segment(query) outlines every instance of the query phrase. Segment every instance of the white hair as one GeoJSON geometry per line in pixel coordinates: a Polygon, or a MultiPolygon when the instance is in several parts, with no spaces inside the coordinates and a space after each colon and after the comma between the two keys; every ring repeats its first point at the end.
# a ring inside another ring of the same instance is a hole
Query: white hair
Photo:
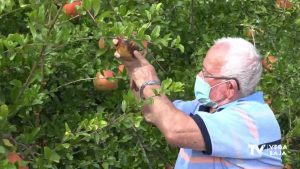
{"type": "Polygon", "coordinates": [[[256,48],[249,42],[241,38],[222,38],[215,41],[215,45],[221,43],[226,43],[230,45],[230,49],[224,56],[225,60],[225,64],[223,66],[221,70],[221,74],[225,76],[234,77],[239,81],[240,89],[240,97],[244,97],[249,95],[254,92],[256,87],[259,82],[261,77],[262,71],[261,57],[256,48]]]}

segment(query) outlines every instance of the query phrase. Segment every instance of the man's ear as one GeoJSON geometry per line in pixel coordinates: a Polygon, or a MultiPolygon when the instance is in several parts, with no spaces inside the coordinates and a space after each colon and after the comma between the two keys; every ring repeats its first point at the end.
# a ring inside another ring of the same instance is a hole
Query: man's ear
{"type": "Polygon", "coordinates": [[[228,85],[227,96],[230,100],[234,99],[235,101],[235,97],[237,97],[238,86],[237,85],[235,80],[229,80],[228,84],[227,82],[228,85]]]}

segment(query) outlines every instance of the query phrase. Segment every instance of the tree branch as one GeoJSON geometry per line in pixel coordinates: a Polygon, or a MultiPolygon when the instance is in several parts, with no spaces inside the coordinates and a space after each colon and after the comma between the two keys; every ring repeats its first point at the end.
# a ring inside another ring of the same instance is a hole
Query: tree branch
{"type": "MultiPolygon", "coordinates": [[[[25,82],[22,87],[22,88],[18,94],[15,100],[15,102],[17,102],[21,96],[22,96],[24,92],[28,87],[30,83],[30,82],[32,79],[33,75],[35,72],[37,68],[38,63],[41,62],[41,64],[44,64],[44,59],[45,55],[43,55],[45,51],[46,47],[45,43],[44,45],[43,45],[38,57],[39,58],[38,61],[36,61],[33,65],[31,70],[25,82]]],[[[58,11],[50,26],[50,27],[47,33],[47,36],[49,36],[52,30],[53,29],[56,22],[61,11],[62,11],[63,7],[61,6],[58,11]]]]}
{"type": "Polygon", "coordinates": [[[137,139],[138,143],[142,150],[144,158],[145,158],[147,165],[148,163],[148,168],[151,169],[152,169],[152,166],[148,157],[146,153],[144,145],[142,143],[140,136],[139,137],[138,132],[137,130],[133,125],[132,129],[134,130],[135,134],[137,137],[137,139]]]}

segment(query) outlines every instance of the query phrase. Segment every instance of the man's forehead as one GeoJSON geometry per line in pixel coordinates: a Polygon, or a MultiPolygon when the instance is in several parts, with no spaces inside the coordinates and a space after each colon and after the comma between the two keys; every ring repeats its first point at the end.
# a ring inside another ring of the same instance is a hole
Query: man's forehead
{"type": "Polygon", "coordinates": [[[226,59],[224,56],[230,49],[230,44],[226,42],[221,42],[212,46],[208,51],[206,56],[204,60],[203,67],[205,67],[206,70],[213,71],[216,73],[219,72],[224,63],[226,59]]]}
{"type": "Polygon", "coordinates": [[[213,55],[223,55],[228,52],[230,48],[230,44],[226,42],[220,42],[214,45],[209,49],[208,53],[216,53],[213,55]]]}

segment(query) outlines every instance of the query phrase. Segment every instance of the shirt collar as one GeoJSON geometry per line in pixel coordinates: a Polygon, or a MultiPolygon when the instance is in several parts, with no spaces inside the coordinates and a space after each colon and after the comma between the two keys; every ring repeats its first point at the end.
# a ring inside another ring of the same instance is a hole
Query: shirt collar
{"type": "Polygon", "coordinates": [[[260,103],[264,103],[263,92],[256,92],[252,94],[243,98],[241,98],[237,100],[238,102],[243,101],[255,101],[260,103]]]}
{"type": "Polygon", "coordinates": [[[263,92],[256,92],[250,95],[239,99],[230,103],[224,105],[218,108],[217,111],[220,111],[225,108],[231,105],[235,104],[239,102],[246,101],[253,101],[258,102],[263,104],[264,103],[263,92]]]}

